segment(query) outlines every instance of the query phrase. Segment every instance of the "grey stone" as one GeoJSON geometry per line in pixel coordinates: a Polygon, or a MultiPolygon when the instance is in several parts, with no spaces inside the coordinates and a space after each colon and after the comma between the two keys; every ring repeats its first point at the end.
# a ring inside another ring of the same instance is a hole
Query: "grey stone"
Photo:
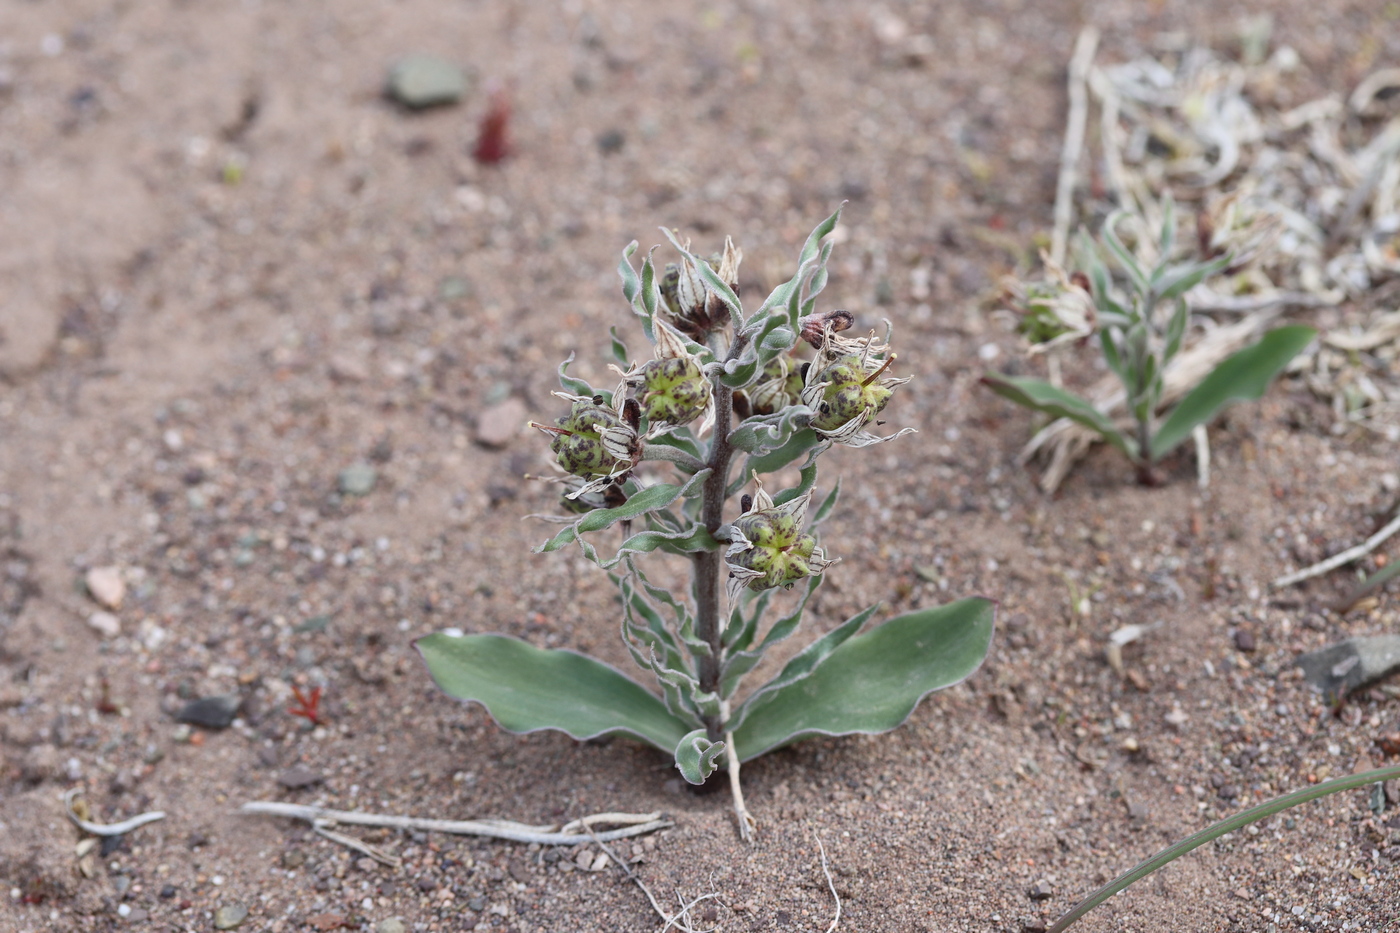
{"type": "Polygon", "coordinates": [[[478,418],[476,432],[476,441],[484,446],[494,448],[503,448],[519,435],[526,421],[527,411],[523,402],[514,398],[509,398],[483,410],[478,418]]]}
{"type": "Polygon", "coordinates": [[[375,933],[405,933],[406,927],[405,923],[402,918],[396,916],[387,918],[380,921],[375,927],[375,933]]]}
{"type": "Polygon", "coordinates": [[[1308,682],[1332,699],[1340,699],[1355,688],[1387,675],[1400,667],[1400,634],[1350,638],[1319,650],[1302,655],[1296,660],[1308,682]]]}
{"type": "Polygon", "coordinates": [[[1028,894],[1032,900],[1039,901],[1050,899],[1054,895],[1053,887],[1048,880],[1043,879],[1038,881],[1029,889],[1028,894]]]}
{"type": "Polygon", "coordinates": [[[468,91],[467,75],[459,68],[446,60],[434,56],[418,54],[403,58],[390,70],[387,83],[387,94],[396,101],[412,110],[457,103],[468,91]]]}
{"type": "Polygon", "coordinates": [[[237,715],[242,703],[241,697],[237,694],[228,694],[197,699],[184,704],[177,712],[175,718],[179,722],[211,729],[222,729],[228,727],[237,715]]]}
{"type": "Polygon", "coordinates": [[[227,930],[236,928],[242,924],[248,915],[248,908],[240,903],[232,903],[220,907],[215,911],[214,920],[214,927],[218,930],[227,930]]]}
{"type": "Polygon", "coordinates": [[[370,465],[362,462],[353,464],[340,472],[338,476],[338,488],[342,494],[356,496],[364,496],[369,494],[373,489],[377,481],[377,471],[370,465]]]}
{"type": "Polygon", "coordinates": [[[278,784],[288,789],[300,789],[320,783],[324,778],[321,774],[304,765],[297,764],[282,772],[277,778],[278,784]]]}

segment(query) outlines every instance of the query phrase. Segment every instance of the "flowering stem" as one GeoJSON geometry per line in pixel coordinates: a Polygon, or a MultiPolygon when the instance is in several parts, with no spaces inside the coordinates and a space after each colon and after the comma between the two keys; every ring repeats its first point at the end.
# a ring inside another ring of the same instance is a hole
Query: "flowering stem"
{"type": "MultiPolygon", "coordinates": [[[[709,655],[697,658],[700,690],[704,692],[718,692],[722,652],[720,616],[721,584],[723,577],[723,550],[717,549],[697,552],[694,556],[694,578],[696,609],[696,635],[711,647],[709,655]]],[[[701,522],[712,535],[722,526],[729,470],[734,451],[729,439],[733,409],[733,391],[716,375],[713,379],[715,418],[707,466],[713,471],[702,487],[701,522]]],[[[725,733],[721,716],[705,722],[709,740],[719,742],[725,733]]],[[[738,359],[749,339],[740,331],[730,348],[727,359],[738,359]]]]}

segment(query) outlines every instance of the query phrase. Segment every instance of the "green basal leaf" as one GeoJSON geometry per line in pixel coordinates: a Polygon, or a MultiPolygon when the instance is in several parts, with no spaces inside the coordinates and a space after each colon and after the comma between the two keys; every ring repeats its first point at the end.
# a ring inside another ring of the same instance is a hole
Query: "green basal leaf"
{"type": "MultiPolygon", "coordinates": [[[[749,712],[762,704],[764,695],[776,693],[808,677],[842,644],[854,636],[879,607],[878,603],[858,613],[807,646],[788,662],[780,673],[753,693],[733,716],[729,728],[738,731],[749,712]]],[[[777,625],[769,632],[772,642],[767,637],[756,653],[760,654],[777,641],[787,637],[800,621],[800,609],[799,620],[791,623],[791,628],[775,636],[777,625]]],[[[803,601],[805,606],[806,598],[811,592],[810,588],[803,601]]]]}
{"type": "Polygon", "coordinates": [[[694,725],[671,714],[659,698],[609,665],[567,650],[537,648],[516,638],[492,634],[455,636],[437,632],[415,641],[435,682],[446,693],[461,700],[482,704],[501,727],[511,732],[524,733],[548,729],[560,731],[580,740],[618,734],[630,735],[670,753],[694,725]]]}
{"type": "Polygon", "coordinates": [[[742,724],[734,730],[735,753],[744,761],[809,736],[885,732],[902,724],[926,694],[959,683],[979,667],[989,648],[994,624],[994,603],[982,598],[970,598],[945,606],[899,616],[843,643],[807,676],[778,690],[761,691],[744,703],[742,724]]]}
{"type": "Polygon", "coordinates": [[[1104,326],[1099,332],[1099,339],[1103,354],[1111,370],[1119,376],[1120,380],[1124,378],[1124,372],[1117,344],[1114,338],[1113,329],[1104,326]]]}
{"type": "Polygon", "coordinates": [[[1065,417],[1095,431],[1106,441],[1136,462],[1138,453],[1136,442],[1118,431],[1109,417],[1082,398],[1040,380],[989,374],[980,380],[995,392],[1019,404],[1056,417],[1065,417]]]}
{"type": "Polygon", "coordinates": [[[601,530],[619,521],[636,517],[653,510],[667,507],[678,498],[696,494],[712,471],[707,469],[694,474],[684,485],[658,484],[639,491],[631,496],[623,505],[608,509],[598,509],[587,513],[577,521],[562,530],[548,541],[534,549],[537,554],[557,550],[576,540],[580,540],[583,534],[601,530]]]}
{"type": "Polygon", "coordinates": [[[674,750],[676,766],[686,781],[695,785],[702,784],[718,768],[718,760],[725,750],[725,742],[709,742],[705,729],[697,729],[683,737],[674,750]]]}
{"type": "Polygon", "coordinates": [[[1235,353],[1223,361],[1177,404],[1163,422],[1153,440],[1153,457],[1161,457],[1185,440],[1196,426],[1210,421],[1225,407],[1235,401],[1258,399],[1291,359],[1304,349],[1316,335],[1316,330],[1305,326],[1284,326],[1265,334],[1258,342],[1235,353]]]}

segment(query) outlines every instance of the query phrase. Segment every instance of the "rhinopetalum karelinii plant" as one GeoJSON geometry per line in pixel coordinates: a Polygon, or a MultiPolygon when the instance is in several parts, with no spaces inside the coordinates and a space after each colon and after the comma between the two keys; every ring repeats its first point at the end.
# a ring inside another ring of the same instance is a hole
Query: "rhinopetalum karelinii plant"
{"type": "Polygon", "coordinates": [[[615,388],[594,387],[558,369],[568,411],[554,422],[539,423],[562,475],[565,527],[536,550],[548,553],[576,543],[587,558],[609,572],[621,595],[621,636],[634,662],[653,676],[659,696],[605,663],[567,650],[544,650],[505,635],[438,633],[417,642],[434,679],[451,696],[482,703],[501,726],[518,733],[553,728],[580,739],[627,734],[672,754],[685,780],[701,784],[721,765],[728,770],[741,832],[747,839],[753,828],[739,785],[739,763],[809,736],[884,732],[902,724],[925,694],[958,683],[978,667],[990,646],[994,606],[981,597],[902,615],[860,632],[878,607],[858,613],[797,652],[768,683],[743,693],[741,683],[770,649],[796,632],[812,594],[839,559],[818,542],[817,529],[836,507],[839,482],[817,498],[817,461],[833,444],[859,448],[894,440],[913,429],[877,432],[906,378],[893,378],[889,333],[852,336],[854,316],[845,310],[817,312],[839,211],[817,226],[801,250],[796,273],[750,314],[737,297],[740,252],[729,240],[716,260],[700,258],[666,232],[681,259],[658,274],[650,254],[634,269],[635,241],[625,250],[619,269],[626,298],[650,346],[650,359],[638,365],[614,330],[615,388]],[[682,556],[690,564],[690,593],[681,595],[651,582],[637,558],[653,552],[682,556]],[[598,534],[615,526],[623,535],[604,548],[598,534]]]}
{"type": "Polygon", "coordinates": [[[1315,337],[1315,330],[1301,326],[1281,326],[1219,362],[1168,411],[1162,411],[1166,372],[1181,349],[1192,314],[1185,294],[1206,279],[1238,268],[1267,250],[1277,229],[1270,215],[1248,211],[1236,197],[1227,198],[1199,224],[1196,255],[1182,258],[1178,253],[1175,207],[1169,195],[1163,202],[1163,222],[1155,242],[1130,251],[1116,231],[1126,212],[1118,211],[1106,218],[1098,242],[1084,236],[1078,244],[1078,268],[1071,274],[1046,258],[1047,279],[1040,283],[1016,285],[1011,299],[1021,313],[1019,328],[1036,351],[1097,335],[1106,363],[1121,382],[1134,429],[1124,432],[1109,415],[1086,399],[1039,379],[988,374],[981,381],[999,394],[1029,408],[1081,424],[1124,453],[1137,468],[1140,482],[1151,483],[1153,465],[1234,401],[1259,399],[1275,376],[1315,337]],[[1142,254],[1156,253],[1154,261],[1144,261],[1142,254]]]}

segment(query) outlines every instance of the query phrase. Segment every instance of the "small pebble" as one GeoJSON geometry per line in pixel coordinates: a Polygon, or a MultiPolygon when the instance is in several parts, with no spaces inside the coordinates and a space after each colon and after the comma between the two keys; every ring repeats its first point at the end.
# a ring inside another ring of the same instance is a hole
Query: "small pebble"
{"type": "Polygon", "coordinates": [[[300,789],[320,783],[324,779],[323,775],[304,765],[297,764],[287,769],[277,776],[277,783],[287,789],[300,789]]]}
{"type": "Polygon", "coordinates": [[[410,55],[397,63],[390,71],[387,82],[387,93],[393,100],[412,110],[458,103],[467,91],[467,77],[461,69],[446,60],[431,55],[410,55]]]}
{"type": "Polygon", "coordinates": [[[248,908],[240,903],[233,903],[219,907],[215,912],[214,919],[214,927],[218,930],[227,930],[236,928],[242,924],[248,915],[248,908]]]}
{"type": "Polygon", "coordinates": [[[114,566],[92,567],[85,575],[84,582],[89,595],[100,605],[109,610],[119,609],[123,603],[126,589],[120,569],[114,566]]]}
{"type": "Polygon", "coordinates": [[[527,411],[523,402],[514,398],[509,398],[483,410],[478,419],[475,438],[481,445],[492,448],[503,448],[521,433],[527,417],[527,411]]]}
{"type": "Polygon", "coordinates": [[[342,470],[338,476],[338,488],[342,494],[354,496],[364,496],[369,494],[373,489],[377,481],[377,471],[367,463],[356,463],[342,470]]]}
{"type": "Polygon", "coordinates": [[[99,611],[91,614],[87,621],[89,626],[103,637],[109,639],[117,637],[121,632],[121,626],[120,619],[112,613],[104,611],[99,611]]]}
{"type": "Polygon", "coordinates": [[[238,694],[229,694],[202,698],[191,701],[183,705],[176,714],[175,718],[179,722],[211,729],[222,729],[228,727],[236,717],[243,701],[238,694]]]}
{"type": "Polygon", "coordinates": [[[1234,635],[1234,641],[1237,649],[1242,652],[1254,652],[1257,648],[1257,643],[1255,635],[1251,631],[1244,629],[1237,629],[1234,635]]]}
{"type": "Polygon", "coordinates": [[[1054,895],[1053,887],[1048,880],[1042,879],[1034,884],[1029,890],[1028,894],[1031,899],[1037,901],[1041,901],[1049,899],[1054,895]]]}
{"type": "Polygon", "coordinates": [[[380,921],[375,927],[375,933],[405,933],[406,927],[405,923],[401,917],[391,917],[380,921]]]}

